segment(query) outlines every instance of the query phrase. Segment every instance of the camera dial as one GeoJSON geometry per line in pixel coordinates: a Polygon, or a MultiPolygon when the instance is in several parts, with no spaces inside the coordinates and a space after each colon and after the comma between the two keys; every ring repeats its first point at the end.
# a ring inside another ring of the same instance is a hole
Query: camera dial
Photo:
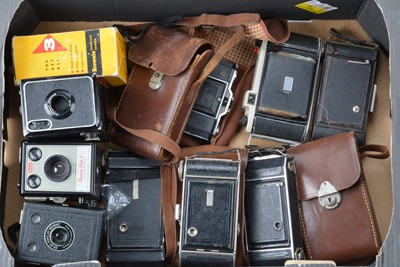
{"type": "Polygon", "coordinates": [[[73,112],[75,105],[75,100],[72,94],[65,90],[58,89],[49,93],[49,94],[46,99],[45,108],[47,113],[51,116],[56,119],[63,119],[67,117],[73,112]]]}
{"type": "Polygon", "coordinates": [[[67,179],[70,175],[71,170],[71,166],[70,162],[65,156],[61,155],[53,155],[47,159],[44,165],[44,170],[45,174],[51,181],[56,182],[61,182],[67,179]]]}

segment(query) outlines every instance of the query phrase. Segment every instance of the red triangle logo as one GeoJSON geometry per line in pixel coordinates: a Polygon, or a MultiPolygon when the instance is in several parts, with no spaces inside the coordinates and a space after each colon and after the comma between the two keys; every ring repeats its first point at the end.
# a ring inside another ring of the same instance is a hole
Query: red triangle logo
{"type": "Polygon", "coordinates": [[[54,38],[49,34],[50,35],[47,35],[37,48],[33,51],[33,54],[38,53],[56,52],[59,51],[67,51],[67,49],[60,43],[54,38]]]}

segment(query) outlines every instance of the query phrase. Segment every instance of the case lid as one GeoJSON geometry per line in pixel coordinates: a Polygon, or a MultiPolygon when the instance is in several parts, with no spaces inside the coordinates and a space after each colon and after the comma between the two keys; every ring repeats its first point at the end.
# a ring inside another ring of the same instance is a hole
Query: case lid
{"type": "Polygon", "coordinates": [[[354,132],[345,133],[334,135],[306,143],[293,147],[288,150],[289,155],[292,156],[296,166],[296,172],[298,184],[298,196],[300,200],[309,200],[321,196],[321,186],[330,184],[331,192],[335,190],[338,192],[348,188],[355,184],[359,180],[361,173],[361,167],[354,132]]]}
{"type": "Polygon", "coordinates": [[[131,61],[144,67],[150,68],[170,76],[174,76],[184,71],[191,63],[195,55],[208,49],[211,49],[211,44],[204,39],[189,36],[188,34],[164,27],[152,26],[154,27],[149,28],[140,41],[134,43],[129,50],[128,56],[131,61]]]}

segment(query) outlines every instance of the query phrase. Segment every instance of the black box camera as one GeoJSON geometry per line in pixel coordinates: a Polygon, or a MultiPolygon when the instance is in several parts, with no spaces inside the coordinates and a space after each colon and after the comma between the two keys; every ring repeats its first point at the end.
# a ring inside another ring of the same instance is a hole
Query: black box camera
{"type": "Polygon", "coordinates": [[[21,83],[20,90],[22,114],[23,132],[24,136],[28,138],[34,137],[65,136],[78,136],[85,139],[97,140],[105,138],[105,133],[106,129],[102,99],[102,93],[95,78],[91,76],[71,76],[69,77],[61,77],[50,79],[30,80],[26,80],[21,83]]]}
{"type": "Polygon", "coordinates": [[[35,264],[46,264],[50,265],[59,263],[83,261],[98,260],[101,244],[101,240],[104,224],[104,211],[100,210],[76,208],[57,205],[53,205],[31,202],[26,202],[23,208],[21,220],[21,226],[17,254],[18,261],[35,264]]]}
{"type": "Polygon", "coordinates": [[[43,197],[50,198],[54,197],[75,199],[86,200],[95,200],[100,198],[101,184],[101,169],[102,153],[95,143],[87,142],[65,143],[35,143],[24,141],[21,146],[20,157],[21,166],[20,187],[20,195],[27,197],[43,197]]]}
{"type": "Polygon", "coordinates": [[[265,149],[260,149],[250,153],[246,171],[245,207],[246,213],[246,232],[247,248],[250,265],[257,266],[280,266],[284,264],[286,260],[294,259],[299,260],[304,259],[304,253],[300,228],[300,220],[297,199],[297,187],[294,162],[288,158],[286,152],[281,150],[265,149]]]}
{"type": "Polygon", "coordinates": [[[233,95],[231,87],[237,75],[236,66],[228,61],[221,61],[220,63],[207,78],[200,89],[199,94],[197,98],[185,129],[184,132],[189,135],[193,136],[206,141],[211,141],[219,129],[220,122],[223,116],[227,114],[231,103],[233,99],[233,95]]]}
{"type": "Polygon", "coordinates": [[[323,46],[320,38],[293,33],[287,42],[282,44],[278,44],[265,41],[262,42],[257,59],[253,81],[251,90],[246,92],[243,104],[247,118],[246,132],[248,132],[255,137],[269,139],[287,143],[300,143],[309,140],[312,126],[320,62],[323,46]]]}
{"type": "Polygon", "coordinates": [[[106,254],[107,266],[162,266],[165,258],[164,243],[164,230],[162,221],[161,202],[161,186],[160,163],[155,161],[140,157],[130,152],[109,152],[107,160],[107,169],[106,173],[107,183],[116,187],[124,193],[128,195],[132,200],[129,204],[109,219],[107,229],[107,249],[106,254]]]}
{"type": "Polygon", "coordinates": [[[181,221],[179,255],[181,266],[234,266],[235,262],[238,232],[238,211],[240,180],[240,161],[206,158],[191,158],[185,160],[183,167],[183,192],[181,208],[181,221]]]}

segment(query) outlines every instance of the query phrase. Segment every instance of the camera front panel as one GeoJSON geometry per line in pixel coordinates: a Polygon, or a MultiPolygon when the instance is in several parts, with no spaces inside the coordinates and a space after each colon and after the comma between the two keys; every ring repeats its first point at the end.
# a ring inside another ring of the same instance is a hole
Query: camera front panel
{"type": "Polygon", "coordinates": [[[96,183],[98,179],[96,179],[96,172],[99,172],[98,159],[96,152],[95,144],[89,142],[84,143],[47,144],[23,142],[21,149],[21,195],[26,196],[61,196],[66,197],[76,195],[89,196],[95,194],[96,183]]]}
{"type": "Polygon", "coordinates": [[[22,214],[20,236],[18,246],[17,258],[23,262],[46,264],[53,264],[78,261],[83,261],[98,260],[102,234],[104,217],[104,211],[89,209],[81,209],[56,205],[51,205],[32,202],[25,202],[22,214]]]}
{"type": "Polygon", "coordinates": [[[181,231],[181,251],[195,251],[197,250],[230,253],[234,253],[236,249],[238,208],[239,190],[239,179],[240,163],[235,161],[202,159],[187,159],[184,170],[181,231]]]}
{"type": "Polygon", "coordinates": [[[200,88],[199,93],[188,121],[184,132],[189,135],[193,136],[206,141],[211,141],[213,137],[218,131],[219,124],[222,117],[228,113],[230,105],[233,99],[232,86],[237,74],[236,67],[234,64],[226,61],[221,61],[210,75],[204,82],[200,88]]]}
{"type": "Polygon", "coordinates": [[[78,77],[70,77],[51,79],[24,81],[21,85],[21,99],[24,134],[25,136],[32,134],[58,130],[76,130],[76,128],[86,128],[93,127],[99,124],[99,116],[96,105],[99,105],[98,94],[95,84],[94,78],[89,76],[82,76],[78,77]]]}

